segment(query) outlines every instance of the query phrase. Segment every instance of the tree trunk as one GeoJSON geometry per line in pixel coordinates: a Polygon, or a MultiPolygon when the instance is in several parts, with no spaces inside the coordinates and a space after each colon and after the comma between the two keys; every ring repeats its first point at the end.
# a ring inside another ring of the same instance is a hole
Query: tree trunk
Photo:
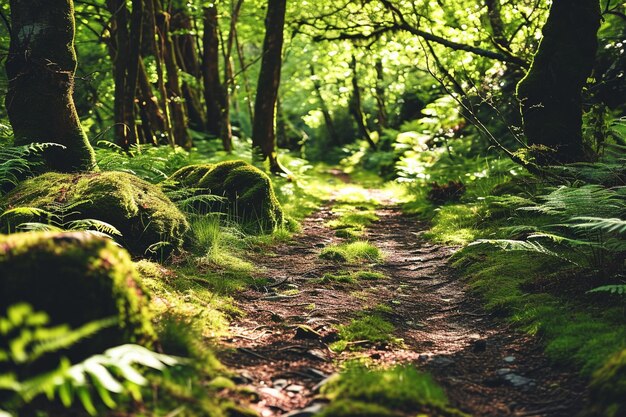
{"type": "MultiPolygon", "coordinates": [[[[149,28],[148,38],[149,40],[148,45],[149,49],[153,52],[155,60],[157,75],[157,82],[158,90],[161,102],[160,107],[163,113],[163,119],[165,124],[165,128],[164,132],[167,136],[168,142],[173,148],[176,144],[170,114],[168,103],[168,96],[165,84],[165,77],[163,69],[164,55],[164,46],[163,42],[157,42],[157,22],[156,17],[157,7],[156,5],[159,0],[146,0],[146,14],[149,18],[147,27],[149,28]]],[[[164,38],[159,33],[159,41],[164,38]]]]}
{"type": "Polygon", "coordinates": [[[310,71],[315,91],[320,103],[320,108],[322,112],[325,122],[325,124],[330,141],[335,145],[341,145],[342,142],[337,134],[332,117],[324,99],[321,92],[321,85],[319,79],[316,75],[315,70],[313,65],[310,65],[310,71]]]}
{"type": "Polygon", "coordinates": [[[593,68],[598,43],[597,34],[600,24],[600,8],[598,0],[554,0],[548,19],[543,29],[543,37],[530,69],[525,78],[518,84],[518,97],[520,101],[525,133],[529,144],[546,146],[554,151],[553,159],[559,162],[568,162],[584,160],[585,156],[582,137],[582,90],[593,68]]]}
{"type": "Polygon", "coordinates": [[[263,48],[263,55],[257,88],[257,93],[255,103],[254,120],[252,137],[253,145],[253,156],[258,157],[262,160],[269,159],[270,171],[274,173],[281,173],[285,172],[278,162],[276,149],[275,126],[276,105],[280,80],[282,61],[282,49],[284,37],[284,27],[286,8],[286,0],[269,0],[265,24],[266,30],[263,48]]]}
{"type": "Polygon", "coordinates": [[[383,66],[382,59],[378,58],[375,65],[376,73],[377,74],[375,91],[376,93],[376,99],[378,110],[378,120],[377,124],[379,132],[382,132],[382,129],[388,127],[388,117],[386,107],[385,97],[384,78],[384,70],[383,66]]]}
{"type": "Polygon", "coordinates": [[[251,89],[247,73],[247,67],[244,54],[243,48],[239,40],[237,31],[235,33],[235,40],[237,51],[239,61],[241,69],[241,74],[243,78],[244,82],[244,88],[246,95],[246,99],[247,108],[249,116],[250,124],[251,125],[253,124],[254,116],[252,105],[252,98],[251,89]]]}
{"type": "Polygon", "coordinates": [[[192,145],[191,138],[187,129],[188,122],[183,101],[178,74],[178,67],[170,31],[170,14],[160,10],[155,10],[163,54],[163,59],[167,72],[166,87],[168,95],[168,101],[171,118],[171,126],[173,133],[175,143],[185,149],[190,149],[192,145]]]}
{"type": "MultiPolygon", "coordinates": [[[[201,79],[201,72],[199,58],[196,46],[196,36],[193,34],[192,19],[186,11],[178,8],[172,15],[171,24],[171,31],[176,35],[172,35],[176,56],[177,62],[181,70],[199,80],[201,79]]],[[[188,82],[183,79],[181,88],[185,102],[190,126],[195,129],[201,131],[205,129],[206,123],[200,99],[201,93],[188,82]]]]}
{"type": "Polygon", "coordinates": [[[359,134],[362,138],[366,140],[372,149],[376,149],[377,147],[371,136],[371,134],[367,126],[365,117],[362,110],[362,105],[360,89],[358,80],[357,63],[356,58],[353,54],[350,66],[353,73],[352,82],[353,90],[349,105],[351,113],[356,122],[359,134]]]}
{"type": "Polygon", "coordinates": [[[204,14],[203,59],[202,70],[205,100],[207,109],[207,122],[208,132],[216,137],[220,137],[221,133],[221,117],[222,87],[220,82],[219,69],[219,45],[217,11],[215,4],[204,9],[204,14]]]}
{"type": "Polygon", "coordinates": [[[150,143],[159,144],[161,136],[166,136],[166,122],[165,117],[159,106],[158,99],[154,94],[148,78],[146,70],[142,60],[139,60],[139,67],[138,81],[139,87],[139,104],[140,114],[142,121],[142,129],[144,132],[143,136],[146,143],[150,143]]]}
{"type": "Polygon", "coordinates": [[[125,106],[127,101],[124,98],[126,91],[126,69],[128,65],[130,47],[129,42],[130,36],[128,30],[128,25],[129,15],[125,0],[107,0],[107,6],[112,15],[112,21],[111,26],[114,40],[112,49],[114,54],[112,58],[113,66],[114,90],[114,121],[115,125],[114,129],[116,142],[123,147],[128,147],[129,138],[129,131],[131,127],[127,125],[125,106]]]}
{"type": "Polygon", "coordinates": [[[9,54],[5,63],[8,81],[8,91],[6,97],[6,106],[10,122],[13,128],[16,146],[34,143],[52,142],[65,146],[64,150],[56,147],[47,150],[44,155],[47,166],[51,169],[66,172],[86,171],[96,169],[96,163],[93,150],[81,126],[72,97],[75,71],[77,65],[74,44],[75,26],[73,0],[50,0],[44,7],[40,2],[23,0],[10,0],[13,37],[11,37],[9,54]]]}

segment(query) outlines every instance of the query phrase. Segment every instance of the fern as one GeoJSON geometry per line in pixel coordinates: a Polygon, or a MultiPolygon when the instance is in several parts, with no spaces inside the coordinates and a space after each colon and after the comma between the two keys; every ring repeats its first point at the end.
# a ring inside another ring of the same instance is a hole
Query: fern
{"type": "Polygon", "coordinates": [[[468,246],[487,245],[494,246],[505,251],[520,251],[540,254],[557,258],[573,264],[578,265],[577,263],[567,258],[555,251],[536,241],[530,241],[507,239],[479,239],[468,246]]]}
{"type": "Polygon", "coordinates": [[[117,145],[107,141],[99,141],[95,150],[99,167],[103,170],[108,171],[120,171],[132,174],[153,183],[157,183],[167,179],[171,174],[181,167],[189,164],[190,154],[181,148],[177,148],[173,149],[167,146],[159,147],[148,145],[132,145],[128,151],[126,151],[117,145]]]}
{"type": "Polygon", "coordinates": [[[50,143],[36,143],[34,144],[19,146],[0,146],[0,195],[14,186],[20,181],[28,177],[33,175],[37,168],[43,165],[43,161],[40,155],[46,150],[55,147],[65,148],[61,145],[50,143]]]}
{"type": "MultiPolygon", "coordinates": [[[[43,393],[51,400],[58,398],[65,407],[70,407],[78,401],[90,415],[99,415],[94,401],[97,396],[105,406],[112,408],[117,405],[111,394],[128,394],[137,400],[141,399],[140,387],[147,384],[147,379],[139,372],[138,367],[164,372],[166,368],[182,363],[181,359],[153,352],[143,347],[135,345],[123,345],[106,350],[103,354],[93,356],[80,363],[73,365],[65,358],[61,358],[59,366],[55,369],[21,381],[17,377],[20,367],[25,367],[34,362],[44,354],[59,352],[96,333],[103,329],[116,324],[118,319],[113,318],[100,320],[88,323],[78,329],[70,330],[68,326],[47,327],[49,319],[46,313],[33,311],[31,306],[24,303],[9,306],[6,317],[0,317],[0,339],[6,346],[0,344],[0,363],[9,363],[16,372],[0,374],[0,390],[15,393],[3,407],[17,413],[23,404],[27,404],[43,393]]],[[[8,412],[0,409],[0,417],[11,416],[8,412]]]]}
{"type": "Polygon", "coordinates": [[[115,236],[122,236],[121,232],[112,225],[103,221],[96,219],[83,219],[71,220],[69,219],[80,215],[80,211],[74,209],[86,203],[91,203],[89,199],[68,203],[63,203],[55,202],[50,204],[44,209],[32,207],[18,207],[6,210],[0,216],[0,218],[7,216],[25,217],[29,217],[41,219],[43,221],[22,222],[15,227],[22,231],[52,231],[56,232],[67,231],[84,231],[97,236],[102,237],[111,238],[115,236]]]}
{"type": "Polygon", "coordinates": [[[620,284],[618,285],[607,285],[598,287],[588,291],[590,293],[601,293],[599,292],[605,293],[607,292],[613,294],[622,295],[626,295],[626,284],[620,284]]]}
{"type": "Polygon", "coordinates": [[[573,228],[586,230],[601,231],[607,233],[616,233],[621,234],[626,233],[626,221],[618,218],[583,217],[573,217],[571,222],[582,221],[585,223],[579,223],[572,225],[573,228]]]}

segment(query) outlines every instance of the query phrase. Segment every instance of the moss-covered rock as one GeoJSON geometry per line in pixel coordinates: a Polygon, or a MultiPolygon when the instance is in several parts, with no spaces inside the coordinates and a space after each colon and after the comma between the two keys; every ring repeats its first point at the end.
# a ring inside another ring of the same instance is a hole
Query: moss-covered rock
{"type": "Polygon", "coordinates": [[[227,161],[216,164],[191,165],[180,169],[171,176],[171,180],[178,184],[191,189],[195,189],[197,193],[207,193],[225,197],[228,202],[199,202],[195,207],[201,212],[225,212],[244,225],[248,231],[271,231],[283,225],[284,219],[283,210],[275,195],[270,178],[265,173],[253,166],[243,161],[227,161]]]}
{"type": "MultiPolygon", "coordinates": [[[[110,224],[119,230],[122,236],[116,239],[135,256],[153,255],[160,257],[166,256],[173,249],[182,246],[184,234],[190,229],[186,218],[158,187],[127,173],[119,172],[102,172],[104,173],[72,174],[48,173],[20,183],[15,189],[0,201],[0,209],[20,207],[33,207],[63,214],[62,222],[66,222],[76,219],[96,219],[110,224]],[[155,253],[148,250],[155,247],[161,247],[155,253]],[[166,246],[159,242],[167,242],[166,246]]],[[[33,215],[9,214],[1,219],[1,230],[6,232],[25,222],[46,220],[33,215]]]]}
{"type": "Polygon", "coordinates": [[[118,317],[118,323],[81,342],[78,346],[81,356],[100,353],[107,348],[130,342],[146,344],[153,340],[154,334],[150,321],[147,301],[130,258],[126,252],[108,239],[96,237],[85,232],[30,232],[7,235],[0,235],[0,306],[4,308],[22,302],[32,305],[35,311],[45,311],[49,316],[51,325],[67,324],[72,328],[77,328],[89,322],[105,318],[118,317]]]}
{"type": "Polygon", "coordinates": [[[607,363],[594,374],[590,386],[590,405],[583,415],[590,417],[622,417],[626,416],[626,349],[620,352],[607,361],[607,363]]]}

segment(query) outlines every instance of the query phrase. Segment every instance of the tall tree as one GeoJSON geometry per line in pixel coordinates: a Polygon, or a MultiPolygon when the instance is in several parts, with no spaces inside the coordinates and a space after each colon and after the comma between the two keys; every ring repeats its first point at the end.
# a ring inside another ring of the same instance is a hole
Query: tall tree
{"type": "Polygon", "coordinates": [[[218,138],[221,134],[221,111],[224,93],[220,82],[219,69],[219,47],[218,24],[218,10],[214,3],[209,6],[204,8],[204,26],[203,45],[202,74],[207,114],[207,122],[208,132],[218,138]]]}
{"type": "Polygon", "coordinates": [[[54,170],[69,172],[92,170],[96,167],[94,152],[81,126],[72,96],[77,63],[74,43],[75,29],[73,0],[50,0],[44,3],[32,0],[10,0],[12,31],[9,53],[5,64],[9,83],[6,98],[6,106],[10,122],[14,131],[16,145],[46,142],[53,142],[64,146],[64,148],[56,147],[48,149],[44,155],[47,166],[54,170]]]}
{"type": "Polygon", "coordinates": [[[373,140],[364,115],[362,107],[361,93],[360,88],[356,57],[352,55],[350,66],[353,73],[352,80],[352,93],[349,105],[350,111],[357,125],[359,135],[368,142],[369,146],[373,149],[377,148],[376,144],[373,140]]]}
{"type": "Polygon", "coordinates": [[[276,107],[280,82],[282,59],[282,49],[284,38],[284,28],[286,8],[286,0],[268,0],[268,6],[265,24],[266,29],[263,48],[263,54],[256,95],[252,138],[254,156],[264,160],[268,159],[271,173],[283,173],[284,169],[280,165],[277,158],[275,129],[276,107]]]}
{"type": "Polygon", "coordinates": [[[520,101],[525,133],[529,145],[544,145],[555,150],[554,159],[560,162],[578,161],[585,158],[582,137],[582,90],[593,68],[598,45],[597,34],[600,24],[601,14],[599,0],[554,0],[548,19],[543,29],[543,37],[530,69],[525,78],[518,84],[518,97],[520,101]]]}

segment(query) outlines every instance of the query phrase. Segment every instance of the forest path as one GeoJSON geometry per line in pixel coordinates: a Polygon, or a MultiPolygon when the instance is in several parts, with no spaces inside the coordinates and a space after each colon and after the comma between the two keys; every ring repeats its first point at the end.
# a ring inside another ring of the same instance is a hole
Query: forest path
{"type": "Polygon", "coordinates": [[[219,358],[240,376],[238,382],[248,386],[258,394],[251,405],[263,416],[312,416],[311,411],[324,406],[315,399],[320,381],[340,369],[342,363],[354,357],[369,357],[374,363],[384,365],[410,363],[432,374],[446,390],[453,406],[475,416],[573,416],[580,410],[584,399],[584,384],[571,372],[557,369],[549,364],[538,341],[513,330],[486,314],[447,264],[455,249],[430,243],[419,236],[427,229],[425,224],[403,214],[390,197],[380,190],[367,190],[368,194],[382,202],[376,212],[379,219],[368,228],[364,238],[385,252],[385,262],[375,265],[347,265],[319,258],[322,247],[343,242],[325,223],[334,218],[331,200],[303,222],[303,231],[291,241],[273,246],[270,252],[254,255],[251,260],[259,267],[258,276],[269,278],[275,284],[245,292],[238,297],[238,305],[247,314],[232,323],[231,335],[223,340],[226,347],[219,358]],[[327,347],[336,337],[336,325],[347,323],[360,312],[382,304],[392,308],[384,316],[395,325],[394,337],[403,338],[404,344],[363,344],[358,351],[336,354],[327,347]],[[352,283],[321,283],[316,280],[326,273],[370,269],[386,274],[384,279],[352,283]],[[319,335],[303,331],[302,324],[314,329],[319,335]]]}

